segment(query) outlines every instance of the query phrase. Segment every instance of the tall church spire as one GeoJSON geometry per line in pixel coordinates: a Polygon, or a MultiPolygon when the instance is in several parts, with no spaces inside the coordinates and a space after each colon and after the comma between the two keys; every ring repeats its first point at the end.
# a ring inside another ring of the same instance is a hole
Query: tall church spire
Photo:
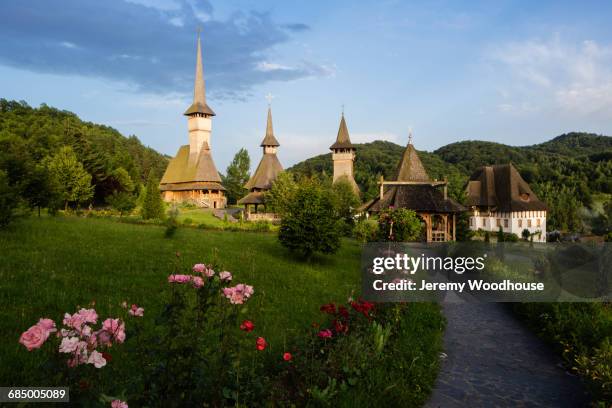
{"type": "Polygon", "coordinates": [[[188,116],[194,114],[201,114],[209,116],[215,116],[214,111],[206,104],[205,85],[203,70],[201,46],[200,34],[198,31],[197,46],[196,65],[193,102],[184,114],[188,116]]]}
{"type": "Polygon", "coordinates": [[[260,146],[264,147],[268,146],[272,146],[276,147],[280,145],[274,135],[273,128],[272,119],[271,106],[268,107],[267,120],[266,133],[264,138],[262,141],[260,146]]]}

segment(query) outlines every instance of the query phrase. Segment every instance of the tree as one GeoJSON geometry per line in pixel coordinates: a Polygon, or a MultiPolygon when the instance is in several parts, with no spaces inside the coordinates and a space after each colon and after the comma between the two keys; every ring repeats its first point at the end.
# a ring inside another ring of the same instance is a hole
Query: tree
{"type": "Polygon", "coordinates": [[[334,200],[335,209],[338,217],[343,223],[343,234],[349,236],[350,236],[355,225],[355,213],[357,208],[360,204],[360,200],[353,187],[347,179],[341,179],[332,185],[332,189],[334,200]]]}
{"type": "Polygon", "coordinates": [[[151,172],[148,179],[143,201],[142,212],[142,219],[164,219],[164,205],[158,185],[159,183],[151,172]]]}
{"type": "Polygon", "coordinates": [[[281,172],[273,183],[271,189],[265,194],[266,211],[277,213],[283,218],[283,214],[287,212],[290,204],[297,190],[297,185],[291,172],[281,172]]]}
{"type": "Polygon", "coordinates": [[[300,254],[308,259],[316,252],[327,253],[335,253],[340,246],[340,222],[335,213],[333,198],[330,191],[314,180],[304,178],[300,182],[291,200],[286,204],[286,208],[283,212],[280,229],[278,237],[281,244],[291,250],[300,254]]]}
{"type": "Polygon", "coordinates": [[[17,198],[16,195],[11,187],[8,182],[8,176],[4,171],[0,170],[0,228],[7,226],[13,218],[14,214],[14,209],[16,206],[16,202],[17,198]]]}
{"type": "Polygon", "coordinates": [[[530,232],[528,229],[523,229],[521,234],[522,238],[526,241],[531,237],[531,233],[530,232]]]}
{"type": "Polygon", "coordinates": [[[38,165],[33,170],[24,182],[22,194],[30,208],[38,208],[38,216],[40,216],[41,208],[46,207],[53,213],[61,207],[62,197],[60,191],[61,189],[58,182],[44,166],[38,165]]]}
{"type": "Polygon", "coordinates": [[[402,208],[396,209],[388,209],[381,212],[378,221],[379,241],[407,242],[416,241],[421,237],[423,227],[420,219],[413,210],[402,208]]]}
{"type": "Polygon", "coordinates": [[[235,155],[232,161],[226,170],[226,175],[223,182],[228,198],[228,202],[232,202],[234,203],[244,195],[247,190],[243,187],[249,180],[250,159],[247,149],[241,148],[235,155]]]}
{"type": "Polygon", "coordinates": [[[115,191],[111,196],[106,199],[109,204],[116,210],[119,211],[121,217],[124,213],[128,213],[134,209],[136,205],[136,198],[133,194],[123,191],[115,191]]]}
{"type": "Polygon", "coordinates": [[[65,146],[60,149],[55,155],[45,161],[47,169],[59,188],[59,193],[64,205],[65,211],[69,203],[73,202],[79,204],[92,198],[93,194],[93,187],[91,184],[91,175],[85,170],[83,166],[78,160],[71,147],[65,146]]]}

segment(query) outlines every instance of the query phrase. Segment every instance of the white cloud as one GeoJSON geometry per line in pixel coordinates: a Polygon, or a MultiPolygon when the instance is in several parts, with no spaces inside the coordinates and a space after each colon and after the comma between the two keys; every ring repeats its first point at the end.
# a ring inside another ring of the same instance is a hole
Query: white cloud
{"type": "Polygon", "coordinates": [[[256,65],[256,69],[263,72],[280,71],[291,71],[296,69],[285,65],[284,65],[276,63],[273,63],[265,61],[261,61],[256,65]]]}
{"type": "Polygon", "coordinates": [[[515,114],[531,114],[545,110],[564,115],[576,116],[601,115],[612,118],[612,46],[600,44],[592,40],[587,40],[577,43],[562,40],[558,34],[547,40],[531,40],[520,42],[507,43],[492,50],[487,57],[493,62],[495,79],[503,82],[499,92],[502,100],[497,107],[500,112],[515,114]]]}
{"type": "Polygon", "coordinates": [[[60,41],[60,46],[71,49],[75,49],[79,47],[75,44],[71,42],[65,41],[61,42],[60,41]]]}

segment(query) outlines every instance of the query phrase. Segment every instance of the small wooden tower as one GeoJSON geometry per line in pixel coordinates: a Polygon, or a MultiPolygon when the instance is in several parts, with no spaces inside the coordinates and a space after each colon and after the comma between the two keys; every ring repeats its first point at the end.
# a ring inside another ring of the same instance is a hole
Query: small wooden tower
{"type": "Polygon", "coordinates": [[[336,141],[329,147],[332,152],[333,168],[333,184],[340,180],[346,180],[352,185],[356,193],[359,194],[359,188],[354,179],[354,163],[356,150],[350,139],[349,133],[343,111],[341,119],[336,141]]]}

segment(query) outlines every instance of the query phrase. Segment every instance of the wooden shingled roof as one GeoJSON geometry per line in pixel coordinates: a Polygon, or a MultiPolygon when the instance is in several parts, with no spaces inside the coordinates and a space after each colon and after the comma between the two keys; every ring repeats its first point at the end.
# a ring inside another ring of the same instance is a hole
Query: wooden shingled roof
{"type": "Polygon", "coordinates": [[[269,146],[276,147],[280,146],[279,141],[275,138],[273,130],[272,119],[271,106],[268,109],[267,119],[266,132],[265,136],[260,145],[261,147],[269,146]]]}
{"type": "Polygon", "coordinates": [[[221,178],[217,170],[207,145],[203,146],[200,152],[199,156],[195,162],[189,160],[190,152],[190,145],[185,145],[180,147],[176,155],[169,163],[160,183],[160,189],[165,190],[174,190],[179,189],[177,186],[182,183],[207,183],[207,189],[217,186],[213,189],[226,190],[221,185],[221,178]]]}
{"type": "Polygon", "coordinates": [[[490,207],[495,208],[499,211],[504,211],[508,212],[517,211],[543,211],[547,209],[546,204],[541,201],[524,180],[514,166],[511,163],[507,164],[488,166],[483,166],[473,173],[467,185],[467,204],[471,206],[482,207],[490,207]]]}
{"type": "Polygon", "coordinates": [[[392,185],[386,190],[382,198],[378,197],[365,204],[361,209],[366,211],[377,212],[381,211],[390,207],[399,208],[405,208],[420,212],[443,213],[457,213],[467,210],[461,205],[449,198],[445,199],[442,191],[436,185],[428,184],[431,180],[420,159],[417,152],[412,143],[408,143],[398,166],[396,181],[401,182],[420,182],[424,184],[392,185]]]}
{"type": "Polygon", "coordinates": [[[339,149],[353,149],[354,147],[350,139],[348,128],[343,113],[341,120],[337,136],[335,143],[330,146],[330,150],[339,149]]]}
{"type": "Polygon", "coordinates": [[[250,190],[254,188],[266,190],[271,188],[272,184],[277,177],[279,173],[283,171],[283,168],[275,153],[265,153],[262,158],[256,170],[244,187],[250,190]]]}
{"type": "Polygon", "coordinates": [[[199,113],[211,116],[215,116],[214,111],[206,104],[205,86],[201,50],[201,41],[198,33],[197,46],[196,69],[195,77],[193,102],[184,114],[188,116],[199,113]]]}

